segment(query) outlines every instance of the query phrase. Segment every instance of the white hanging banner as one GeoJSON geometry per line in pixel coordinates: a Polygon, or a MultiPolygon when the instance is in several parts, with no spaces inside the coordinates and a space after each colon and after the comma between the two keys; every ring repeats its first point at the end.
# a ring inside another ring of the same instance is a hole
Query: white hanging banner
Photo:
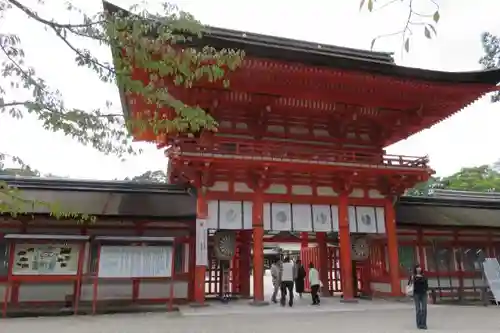
{"type": "Polygon", "coordinates": [[[357,206],[355,208],[356,214],[357,228],[357,232],[362,233],[378,233],[377,227],[378,227],[376,215],[375,211],[375,207],[357,206]]]}
{"type": "Polygon", "coordinates": [[[292,216],[291,204],[285,203],[270,203],[271,213],[271,230],[276,231],[293,231],[292,216]]]}
{"type": "Polygon", "coordinates": [[[196,266],[208,266],[208,228],[206,219],[197,219],[196,222],[196,266]]]}
{"type": "Polygon", "coordinates": [[[311,205],[305,204],[292,204],[293,230],[296,231],[313,231],[312,224],[312,210],[311,205]]]}
{"type": "Polygon", "coordinates": [[[243,229],[243,221],[244,217],[243,212],[243,202],[239,201],[218,201],[218,214],[219,218],[218,225],[218,229],[227,230],[239,230],[243,229]]]}
{"type": "Polygon", "coordinates": [[[332,231],[337,232],[339,231],[339,211],[338,206],[334,205],[331,205],[330,207],[331,211],[332,225],[332,231]]]}
{"type": "Polygon", "coordinates": [[[386,233],[385,224],[385,211],[384,207],[376,207],[375,212],[375,216],[377,220],[377,232],[381,234],[385,234],[386,233]]]}
{"type": "Polygon", "coordinates": [[[216,200],[208,202],[208,215],[206,227],[208,229],[223,230],[252,230],[252,209],[253,203],[250,201],[220,201],[216,200]]]}
{"type": "Polygon", "coordinates": [[[330,205],[312,205],[313,217],[313,221],[314,231],[323,232],[328,232],[333,231],[332,222],[332,216],[331,209],[330,205]]]}
{"type": "Polygon", "coordinates": [[[371,233],[384,234],[385,232],[385,224],[384,209],[383,207],[361,206],[349,206],[349,225],[351,233],[363,233],[367,234],[371,233]]]}
{"type": "Polygon", "coordinates": [[[209,201],[208,204],[208,217],[206,220],[205,225],[206,229],[218,229],[219,227],[219,201],[215,200],[217,201],[209,201]]]}

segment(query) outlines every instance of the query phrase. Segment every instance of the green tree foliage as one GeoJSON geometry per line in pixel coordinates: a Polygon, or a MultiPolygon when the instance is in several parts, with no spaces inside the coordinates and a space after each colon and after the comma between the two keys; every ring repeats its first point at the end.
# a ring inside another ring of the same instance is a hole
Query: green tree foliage
{"type": "Polygon", "coordinates": [[[442,178],[438,177],[431,177],[428,181],[417,184],[414,188],[408,189],[405,194],[411,196],[426,196],[428,195],[430,190],[438,188],[443,188],[445,187],[442,182],[442,178]]]}
{"type": "Polygon", "coordinates": [[[444,177],[441,182],[445,185],[447,189],[468,191],[491,192],[500,192],[500,173],[492,168],[494,167],[487,165],[468,168],[463,168],[458,172],[448,177],[444,177]]]}
{"type": "MultiPolygon", "coordinates": [[[[489,69],[500,68],[500,38],[488,32],[482,33],[481,39],[484,52],[484,55],[480,58],[479,62],[485,69],[489,69]]],[[[500,92],[497,92],[491,95],[491,101],[496,102],[500,101],[500,92]]]]}
{"type": "Polygon", "coordinates": [[[497,161],[493,166],[485,165],[467,168],[463,168],[458,172],[445,178],[433,177],[426,182],[422,183],[407,191],[406,195],[419,196],[424,196],[429,194],[429,190],[434,189],[444,189],[466,191],[489,192],[500,192],[500,173],[498,167],[499,163],[497,161]]]}
{"type": "MultiPolygon", "coordinates": [[[[110,13],[102,11],[91,16],[74,6],[70,0],[65,2],[68,16],[79,16],[79,21],[64,22],[39,15],[37,9],[48,4],[40,0],[0,0],[0,25],[5,17],[15,11],[22,13],[26,20],[32,20],[39,24],[39,28],[51,33],[73,52],[76,65],[86,68],[94,73],[102,82],[120,86],[123,91],[148,101],[151,105],[149,110],[142,110],[150,119],[124,119],[122,115],[113,113],[109,103],[101,109],[89,110],[69,107],[64,101],[64,97],[57,87],[50,86],[47,79],[37,73],[26,59],[22,41],[18,35],[5,29],[0,29],[0,74],[0,113],[16,118],[22,118],[29,115],[38,119],[41,127],[49,131],[60,132],[75,139],[82,144],[91,146],[103,153],[121,156],[137,153],[131,146],[131,138],[126,128],[143,130],[147,128],[157,133],[173,131],[186,132],[196,132],[204,129],[213,130],[217,125],[214,119],[197,106],[187,104],[170,94],[163,81],[166,77],[174,84],[189,87],[198,80],[223,81],[228,71],[236,69],[241,63],[243,54],[236,50],[219,50],[209,47],[201,49],[186,48],[182,51],[175,46],[186,42],[191,36],[200,37],[204,27],[191,15],[167,3],[163,5],[161,13],[152,13],[136,5],[129,9],[135,16],[124,16],[122,12],[110,13]],[[78,44],[82,39],[88,42],[108,46],[116,55],[125,50],[127,57],[116,59],[114,65],[105,59],[101,59],[90,49],[78,44]],[[150,72],[150,83],[145,83],[132,77],[133,67],[150,72]],[[165,119],[159,110],[174,110],[176,116],[172,119],[165,119]],[[28,98],[15,99],[11,96],[23,96],[28,98]]],[[[32,170],[18,157],[10,156],[0,151],[0,162],[10,159],[19,170],[32,170]]],[[[17,195],[10,191],[6,183],[0,183],[0,202],[6,195],[9,202],[17,200],[17,195]]],[[[1,206],[0,213],[5,212],[5,206],[1,206]]],[[[57,59],[60,55],[55,53],[52,58],[57,59]]],[[[52,52],[49,45],[45,52],[52,52]]]]}
{"type": "Polygon", "coordinates": [[[155,170],[157,171],[149,171],[145,172],[142,174],[134,177],[130,179],[125,179],[133,182],[150,183],[167,183],[168,179],[166,174],[164,171],[160,170],[155,170]]]}
{"type": "Polygon", "coordinates": [[[370,12],[374,12],[381,11],[387,7],[398,3],[406,6],[406,15],[401,25],[401,30],[375,37],[371,43],[371,50],[375,45],[376,41],[382,38],[400,36],[402,41],[402,46],[405,52],[410,52],[411,39],[417,31],[422,34],[427,38],[430,39],[437,35],[436,27],[441,18],[439,5],[437,0],[360,0],[360,10],[366,9],[370,12]]]}
{"type": "Polygon", "coordinates": [[[29,169],[17,168],[0,168],[0,175],[3,176],[25,176],[38,177],[40,176],[38,172],[29,169]]]}

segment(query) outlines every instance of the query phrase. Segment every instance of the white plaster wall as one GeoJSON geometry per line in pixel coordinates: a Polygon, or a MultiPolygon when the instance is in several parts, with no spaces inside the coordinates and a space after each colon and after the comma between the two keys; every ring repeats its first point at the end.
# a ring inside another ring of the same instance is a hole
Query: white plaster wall
{"type": "Polygon", "coordinates": [[[297,195],[311,195],[313,194],[313,190],[311,186],[303,185],[293,185],[291,190],[292,194],[297,195]]]}
{"type": "Polygon", "coordinates": [[[234,191],[237,192],[247,193],[251,193],[254,191],[250,188],[249,188],[247,184],[239,182],[235,182],[234,185],[234,191]]]}
{"type": "Polygon", "coordinates": [[[447,277],[443,277],[439,278],[430,278],[428,279],[428,283],[429,287],[433,288],[442,287],[457,287],[459,286],[459,282],[458,278],[451,278],[451,279],[447,277]]]}
{"type": "Polygon", "coordinates": [[[391,286],[389,283],[371,282],[370,285],[371,290],[375,292],[380,292],[389,293],[392,291],[391,286]]]}
{"type": "Polygon", "coordinates": [[[368,191],[368,195],[370,198],[379,199],[384,198],[384,195],[381,194],[380,191],[379,191],[375,189],[371,189],[368,191]]]}
{"type": "MultiPolygon", "coordinates": [[[[99,281],[98,288],[98,300],[132,300],[132,281],[99,281]]],[[[86,301],[91,301],[93,296],[93,286],[91,283],[82,285],[81,300],[86,301]]]]}
{"type": "Polygon", "coordinates": [[[5,296],[6,290],[6,284],[4,283],[0,283],[0,303],[4,303],[3,302],[5,296]]]}
{"type": "Polygon", "coordinates": [[[335,197],[339,195],[333,190],[333,188],[326,186],[318,186],[317,188],[317,192],[318,196],[331,196],[335,197]]]}
{"type": "MultiPolygon", "coordinates": [[[[52,283],[38,284],[21,284],[19,291],[19,302],[34,301],[57,301],[64,302],[66,295],[73,295],[73,283],[52,283]]],[[[98,288],[98,300],[132,300],[132,281],[100,281],[98,288]]],[[[146,282],[141,282],[139,289],[139,299],[153,299],[166,298],[170,297],[170,282],[164,282],[148,281],[146,282]]],[[[188,281],[174,281],[174,298],[188,298],[188,281]]],[[[81,301],[91,301],[93,296],[93,285],[89,283],[82,284],[81,301]]],[[[3,301],[6,289],[4,284],[0,284],[0,302],[3,301]]]]}
{"type": "MultiPolygon", "coordinates": [[[[170,282],[153,282],[150,281],[146,282],[141,282],[139,289],[139,299],[151,299],[166,298],[170,297],[170,282]]],[[[174,298],[188,298],[188,281],[174,281],[174,290],[173,292],[174,298]]]]}
{"type": "Polygon", "coordinates": [[[73,283],[47,283],[41,284],[28,283],[24,284],[21,284],[19,290],[19,302],[32,301],[64,301],[67,294],[68,295],[73,295],[73,283]]]}
{"type": "Polygon", "coordinates": [[[463,283],[464,287],[472,287],[477,286],[475,287],[483,286],[488,282],[483,281],[483,279],[481,278],[471,278],[465,279],[464,277],[463,283]]]}
{"type": "Polygon", "coordinates": [[[408,284],[408,279],[401,279],[400,282],[400,287],[402,292],[405,293],[406,293],[406,287],[408,284]]]}
{"type": "MultiPolygon", "coordinates": [[[[437,278],[429,278],[428,283],[430,288],[445,287],[445,288],[450,287],[459,287],[459,278],[451,278],[443,277],[439,279],[439,285],[437,278]]],[[[485,285],[481,278],[477,278],[475,279],[463,279],[463,286],[467,288],[471,288],[474,286],[479,287],[485,285]]],[[[403,293],[406,289],[406,286],[408,281],[407,279],[401,279],[401,286],[403,293]]]]}
{"type": "Polygon", "coordinates": [[[224,181],[216,181],[212,187],[210,187],[210,190],[215,191],[228,191],[229,189],[229,183],[224,181]]]}

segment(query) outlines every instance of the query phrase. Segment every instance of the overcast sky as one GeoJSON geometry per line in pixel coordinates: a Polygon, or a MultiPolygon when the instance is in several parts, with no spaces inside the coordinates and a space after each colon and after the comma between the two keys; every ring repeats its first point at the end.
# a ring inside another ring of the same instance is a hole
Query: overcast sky
{"type": "MultiPolygon", "coordinates": [[[[373,36],[402,30],[406,16],[406,8],[398,3],[372,14],[359,12],[359,0],[310,0],[306,1],[264,0],[179,0],[171,2],[192,13],[203,23],[220,27],[350,47],[368,49],[373,36]]],[[[60,134],[45,132],[35,120],[26,117],[22,122],[10,119],[7,115],[0,115],[0,151],[20,156],[30,164],[43,172],[79,178],[112,179],[136,175],[148,170],[165,169],[166,161],[162,151],[158,151],[153,145],[143,145],[146,153],[123,162],[113,156],[105,156],[60,134]]],[[[500,34],[498,15],[500,11],[500,0],[437,0],[441,7],[441,20],[438,26],[438,37],[428,41],[420,29],[415,29],[409,54],[401,55],[401,37],[382,39],[375,49],[395,52],[398,64],[406,66],[451,71],[479,70],[478,60],[482,53],[480,34],[486,30],[500,34]]],[[[439,175],[451,174],[462,167],[491,163],[500,158],[500,152],[495,149],[500,118],[500,104],[490,104],[488,99],[484,99],[430,129],[388,148],[389,153],[418,156],[429,154],[433,167],[439,175]]],[[[61,89],[68,105],[84,109],[103,106],[106,100],[112,100],[119,104],[117,87],[100,83],[91,72],[78,67],[72,62],[74,55],[56,38],[37,23],[26,19],[22,13],[11,11],[5,20],[0,20],[0,31],[20,34],[29,63],[55,88],[61,89]]],[[[64,0],[48,0],[40,13],[50,18],[54,16],[65,21],[64,0]]],[[[102,5],[99,0],[72,0],[74,4],[90,13],[101,10],[102,5]]],[[[116,0],[115,4],[128,8],[134,0],[116,0]]],[[[421,10],[425,10],[429,0],[413,0],[421,10]]],[[[110,57],[108,49],[95,50],[104,58],[110,57]]],[[[36,1],[25,0],[26,5],[36,1]]]]}

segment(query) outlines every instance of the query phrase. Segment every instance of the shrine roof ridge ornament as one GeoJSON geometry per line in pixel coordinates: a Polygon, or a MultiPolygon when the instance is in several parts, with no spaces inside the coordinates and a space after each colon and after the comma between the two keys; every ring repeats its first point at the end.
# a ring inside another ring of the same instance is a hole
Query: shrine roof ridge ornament
{"type": "MultiPolygon", "coordinates": [[[[207,45],[217,48],[226,48],[244,50],[246,54],[252,57],[271,59],[282,61],[296,62],[312,66],[324,67],[366,72],[371,74],[395,77],[410,80],[433,82],[463,84],[482,84],[496,86],[500,81],[500,69],[491,69],[478,71],[454,72],[438,71],[400,66],[395,64],[391,53],[383,52],[376,52],[316,43],[227,29],[212,27],[207,27],[205,33],[201,39],[195,37],[188,46],[201,47],[207,45]]],[[[122,12],[128,15],[133,14],[107,1],[103,1],[104,10],[110,13],[122,12]]]]}

